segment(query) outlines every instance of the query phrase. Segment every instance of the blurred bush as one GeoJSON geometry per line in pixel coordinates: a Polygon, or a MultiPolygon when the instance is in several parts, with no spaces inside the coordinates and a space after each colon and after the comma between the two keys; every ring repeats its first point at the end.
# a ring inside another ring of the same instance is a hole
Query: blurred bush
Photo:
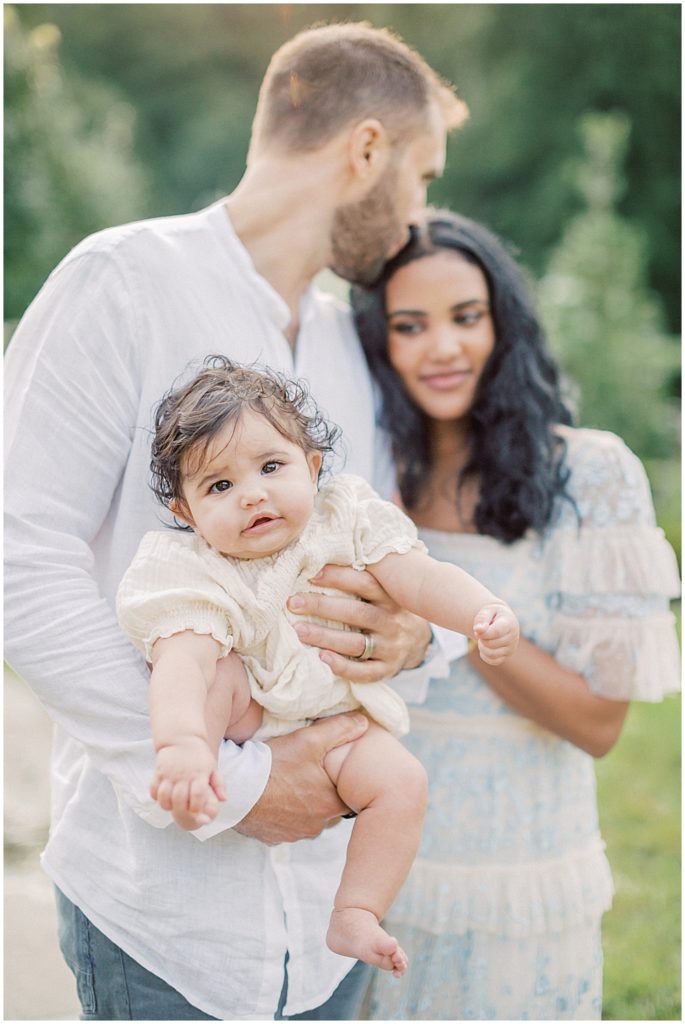
{"type": "Polygon", "coordinates": [[[666,334],[663,306],[658,296],[649,289],[645,241],[641,230],[617,212],[617,204],[625,187],[623,167],[630,129],[629,119],[622,113],[603,114],[591,113],[581,118],[580,131],[585,154],[575,167],[575,179],[585,207],[567,223],[539,286],[544,321],[563,365],[580,387],[579,420],[584,424],[614,431],[644,457],[662,458],[674,455],[678,441],[677,405],[669,391],[679,365],[679,348],[675,339],[666,334]]]}
{"type": "Polygon", "coordinates": [[[94,230],[144,214],[147,203],[147,176],[133,153],[133,129],[135,114],[133,107],[102,81],[91,81],[65,71],[59,57],[61,34],[56,25],[45,23],[26,31],[13,7],[4,8],[5,48],[5,318],[17,319],[55,265],[76,242],[94,230]]]}

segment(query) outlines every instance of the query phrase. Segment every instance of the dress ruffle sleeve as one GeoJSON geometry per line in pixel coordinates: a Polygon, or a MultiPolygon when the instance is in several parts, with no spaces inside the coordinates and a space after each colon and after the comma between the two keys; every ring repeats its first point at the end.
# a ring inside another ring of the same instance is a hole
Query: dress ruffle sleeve
{"type": "Polygon", "coordinates": [[[656,523],[648,481],[641,463],[618,438],[610,434],[584,430],[587,443],[574,470],[574,495],[578,515],[568,506],[564,511],[564,520],[546,549],[547,575],[552,584],[547,600],[551,613],[555,655],[561,664],[583,675],[594,693],[609,699],[657,701],[680,688],[680,655],[669,600],[681,592],[675,554],[656,523]]]}
{"type": "Polygon", "coordinates": [[[212,636],[221,646],[220,658],[228,654],[234,644],[230,624],[233,616],[241,612],[221,585],[210,577],[201,549],[202,541],[194,535],[167,532],[150,532],[144,536],[134,559],[121,582],[117,596],[117,615],[123,630],[150,662],[155,641],[186,630],[212,636]]]}

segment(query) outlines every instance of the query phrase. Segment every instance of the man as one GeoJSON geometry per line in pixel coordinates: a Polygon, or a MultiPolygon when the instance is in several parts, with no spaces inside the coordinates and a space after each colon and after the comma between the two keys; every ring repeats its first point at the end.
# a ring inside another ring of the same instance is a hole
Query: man
{"type": "MultiPolygon", "coordinates": [[[[464,120],[465,108],[420,57],[389,33],[360,24],[313,29],[294,38],[275,54],[261,88],[244,179],[228,199],[194,215],[149,221],[101,232],[77,246],[51,276],[15,333],[8,358],[7,573],[8,659],[35,689],[57,724],[53,825],[42,863],[58,888],[61,942],[88,1019],[255,1019],[286,1015],[345,1020],[354,1014],[363,980],[350,961],[328,952],[323,936],[352,823],[325,824],[346,812],[320,766],[326,750],[360,736],[366,725],[360,715],[336,717],[269,743],[223,744],[219,762],[229,796],[215,822],[191,834],[177,828],[148,795],[153,756],[147,712],[147,670],[119,630],[113,612],[115,589],[144,532],[160,524],[147,482],[151,409],[177,376],[212,352],[264,363],[309,380],[316,400],[343,429],[349,469],[383,486],[380,457],[374,453],[374,413],[370,380],[347,310],[309,287],[312,277],[327,264],[350,281],[370,281],[407,238],[408,226],[425,202],[427,183],[444,169],[445,130],[464,120]]],[[[292,611],[347,624],[346,632],[303,622],[298,628],[303,641],[322,648],[333,670],[359,682],[382,678],[422,662],[430,635],[426,623],[400,612],[367,574],[330,565],[319,582],[337,594],[301,594],[292,611]]]]}

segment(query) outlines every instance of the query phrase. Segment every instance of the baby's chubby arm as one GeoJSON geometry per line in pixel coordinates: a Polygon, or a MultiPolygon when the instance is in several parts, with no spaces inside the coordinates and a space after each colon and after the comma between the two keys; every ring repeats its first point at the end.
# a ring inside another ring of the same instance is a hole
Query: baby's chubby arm
{"type": "Polygon", "coordinates": [[[515,651],[518,644],[519,630],[517,619],[507,604],[495,596],[474,578],[454,564],[441,562],[418,550],[412,550],[406,554],[388,553],[380,562],[367,566],[367,570],[378,580],[392,598],[405,609],[437,625],[468,635],[477,641],[480,656],[487,664],[498,665],[515,651]]]}
{"type": "MultiPolygon", "coordinates": [[[[165,810],[171,810],[179,826],[194,828],[207,823],[216,816],[217,800],[225,800],[224,782],[218,771],[216,758],[218,741],[227,723],[218,723],[218,731],[207,720],[207,695],[216,675],[217,662],[221,652],[220,644],[212,637],[185,631],[156,641],[152,650],[152,670],[149,693],[150,716],[154,744],[157,754],[151,794],[165,810]]],[[[237,690],[240,681],[236,675],[235,685],[231,679],[231,689],[237,690]]],[[[233,702],[229,699],[228,714],[233,702]]]]}

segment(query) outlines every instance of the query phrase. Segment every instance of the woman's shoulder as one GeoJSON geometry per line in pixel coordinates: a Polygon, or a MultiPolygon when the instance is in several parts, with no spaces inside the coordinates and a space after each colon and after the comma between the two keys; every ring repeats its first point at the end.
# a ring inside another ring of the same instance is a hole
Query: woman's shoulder
{"type": "Polygon", "coordinates": [[[610,431],[594,428],[557,425],[554,432],[565,441],[569,460],[583,461],[583,459],[613,461],[625,459],[632,460],[637,458],[620,436],[610,431]]]}
{"type": "Polygon", "coordinates": [[[556,430],[557,434],[566,444],[565,461],[567,467],[573,477],[584,477],[598,474],[604,479],[607,475],[628,480],[635,477],[643,478],[644,468],[639,458],[618,435],[609,431],[592,428],[559,426],[556,430]]]}
{"type": "Polygon", "coordinates": [[[582,520],[593,517],[590,513],[600,507],[605,510],[610,506],[619,520],[625,516],[630,520],[640,508],[650,519],[652,514],[652,502],[650,489],[645,470],[639,458],[618,435],[608,431],[592,428],[559,426],[556,433],[565,443],[564,465],[568,473],[567,491],[576,504],[582,520]]]}

